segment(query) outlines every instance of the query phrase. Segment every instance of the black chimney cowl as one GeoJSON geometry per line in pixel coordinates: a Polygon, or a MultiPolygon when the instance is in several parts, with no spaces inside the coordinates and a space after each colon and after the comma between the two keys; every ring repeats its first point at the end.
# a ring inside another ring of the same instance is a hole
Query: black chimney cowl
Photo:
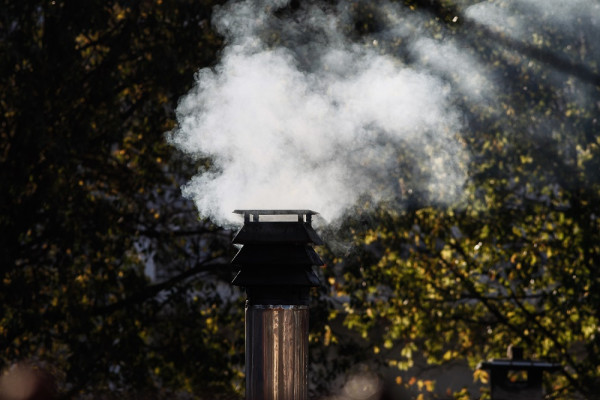
{"type": "Polygon", "coordinates": [[[477,369],[489,370],[490,374],[491,396],[492,400],[540,400],[544,399],[543,386],[543,374],[545,371],[552,372],[560,371],[562,368],[560,364],[550,362],[542,360],[533,360],[524,358],[524,353],[523,348],[516,346],[509,346],[508,351],[509,358],[505,359],[494,359],[482,362],[477,367],[477,369]],[[526,376],[524,380],[511,378],[510,372],[514,373],[523,372],[526,376]]]}
{"type": "Polygon", "coordinates": [[[312,217],[316,212],[309,210],[237,210],[233,212],[244,216],[244,224],[232,242],[243,246],[232,260],[232,264],[240,267],[240,271],[233,280],[232,284],[246,288],[248,304],[262,304],[309,305],[309,288],[321,285],[311,266],[319,266],[324,264],[311,245],[321,245],[322,241],[312,227],[311,222],[312,217]],[[266,219],[276,219],[285,216],[297,216],[297,221],[260,221],[262,215],[266,219]]]}

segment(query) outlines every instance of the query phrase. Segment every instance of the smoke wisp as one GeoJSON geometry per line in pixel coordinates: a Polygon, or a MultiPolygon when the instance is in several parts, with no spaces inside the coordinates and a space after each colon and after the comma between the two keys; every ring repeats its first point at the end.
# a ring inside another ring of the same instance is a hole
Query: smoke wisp
{"type": "Polygon", "coordinates": [[[396,201],[413,190],[402,183],[404,172],[398,162],[401,153],[424,155],[432,169],[424,181],[423,193],[448,198],[456,196],[465,177],[457,156],[463,151],[455,136],[462,126],[448,99],[451,88],[433,75],[409,67],[392,57],[380,54],[375,42],[369,46],[352,42],[340,32],[341,16],[332,10],[310,7],[297,14],[292,24],[275,17],[271,9],[282,5],[266,1],[249,1],[227,5],[216,13],[215,24],[228,41],[219,63],[215,68],[198,71],[195,88],[182,99],[177,110],[179,128],[169,139],[185,152],[211,157],[214,163],[211,169],[198,175],[184,187],[184,195],[193,198],[202,214],[224,225],[232,218],[231,211],[236,208],[305,208],[317,210],[328,220],[338,217],[365,194],[373,201],[396,201]],[[268,43],[275,34],[282,44],[268,43]]]}
{"type": "MultiPolygon", "coordinates": [[[[340,1],[334,6],[320,6],[307,2],[292,12],[285,0],[249,0],[230,3],[216,10],[213,23],[227,41],[217,66],[197,72],[195,88],[182,98],[177,109],[178,128],[169,135],[169,140],[184,152],[213,160],[210,169],[202,171],[183,188],[184,195],[194,200],[201,214],[224,226],[236,221],[231,211],[237,208],[315,209],[329,222],[343,215],[349,207],[384,202],[400,208],[413,201],[435,203],[457,201],[468,176],[469,152],[461,139],[468,130],[467,112],[482,112],[506,119],[506,110],[511,108],[509,90],[522,90],[533,99],[535,87],[555,81],[557,102],[589,103],[595,71],[590,66],[581,64],[580,57],[597,58],[600,48],[589,41],[599,33],[600,6],[590,0],[574,0],[567,8],[561,0],[461,1],[455,20],[474,22],[476,33],[467,28],[452,33],[430,15],[415,13],[398,3],[384,2],[367,3],[371,11],[378,14],[377,26],[363,35],[348,37],[348,25],[356,29],[356,2],[340,1]],[[480,47],[500,54],[514,70],[532,77],[530,87],[510,88],[512,78],[491,63],[480,47]],[[573,75],[579,79],[566,79],[571,63],[579,68],[573,75]],[[494,34],[505,42],[494,45],[494,34]],[[488,29],[487,39],[480,33],[488,29]],[[486,45],[477,44],[484,37],[486,45]]],[[[532,118],[530,129],[540,131],[556,122],[555,112],[531,113],[523,118],[532,118]]]]}

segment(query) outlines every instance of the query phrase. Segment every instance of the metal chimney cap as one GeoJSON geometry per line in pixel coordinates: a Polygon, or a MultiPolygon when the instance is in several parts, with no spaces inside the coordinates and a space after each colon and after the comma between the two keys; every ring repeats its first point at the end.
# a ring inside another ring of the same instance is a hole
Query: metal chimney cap
{"type": "Polygon", "coordinates": [[[244,223],[255,222],[259,222],[260,216],[268,216],[297,215],[298,222],[306,222],[310,224],[313,216],[318,214],[317,212],[310,210],[284,210],[286,209],[268,210],[249,209],[245,210],[234,210],[232,213],[244,215],[244,223]]]}
{"type": "Polygon", "coordinates": [[[501,359],[491,359],[493,360],[484,361],[479,363],[476,368],[479,369],[489,370],[500,369],[523,370],[538,370],[557,371],[562,369],[562,365],[541,360],[523,360],[501,359]]]}
{"type": "Polygon", "coordinates": [[[280,209],[268,210],[250,209],[245,210],[234,210],[233,213],[247,215],[245,214],[262,215],[316,215],[320,213],[310,210],[286,210],[280,209]]]}
{"type": "Polygon", "coordinates": [[[507,350],[507,355],[511,358],[505,359],[493,359],[479,363],[476,369],[484,369],[489,370],[500,369],[527,370],[541,370],[556,371],[562,368],[560,364],[550,362],[543,360],[536,360],[526,359],[523,357],[524,353],[523,347],[510,345],[507,350]]]}

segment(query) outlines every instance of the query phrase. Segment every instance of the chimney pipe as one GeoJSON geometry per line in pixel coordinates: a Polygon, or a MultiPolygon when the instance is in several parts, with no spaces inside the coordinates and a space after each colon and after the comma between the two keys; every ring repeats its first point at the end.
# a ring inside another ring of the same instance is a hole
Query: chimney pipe
{"type": "Polygon", "coordinates": [[[548,362],[543,360],[533,360],[524,358],[524,352],[522,347],[514,346],[509,346],[507,353],[509,358],[503,359],[494,359],[482,362],[476,367],[479,369],[490,370],[491,400],[544,400],[543,379],[543,374],[545,371],[552,372],[560,371],[562,368],[560,364],[548,362]]]}
{"type": "Polygon", "coordinates": [[[310,287],[319,285],[319,281],[311,266],[324,264],[311,245],[321,245],[322,241],[311,226],[311,218],[316,212],[308,210],[237,210],[233,212],[244,215],[244,225],[236,235],[232,243],[244,245],[231,262],[241,268],[231,284],[244,287],[247,295],[245,314],[246,354],[246,400],[306,400],[308,396],[308,341],[309,293],[310,287]]]}

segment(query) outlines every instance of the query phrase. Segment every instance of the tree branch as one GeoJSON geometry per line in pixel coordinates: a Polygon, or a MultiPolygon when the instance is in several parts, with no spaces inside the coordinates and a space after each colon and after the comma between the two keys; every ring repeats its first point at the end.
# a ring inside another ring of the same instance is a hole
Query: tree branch
{"type": "Polygon", "coordinates": [[[222,268],[228,267],[230,263],[211,263],[212,259],[207,262],[200,262],[195,266],[163,282],[147,286],[143,290],[128,297],[111,304],[93,309],[91,310],[91,314],[95,316],[100,315],[106,315],[114,312],[143,302],[155,296],[162,291],[166,290],[174,286],[180,282],[201,272],[213,271],[222,268]]]}

